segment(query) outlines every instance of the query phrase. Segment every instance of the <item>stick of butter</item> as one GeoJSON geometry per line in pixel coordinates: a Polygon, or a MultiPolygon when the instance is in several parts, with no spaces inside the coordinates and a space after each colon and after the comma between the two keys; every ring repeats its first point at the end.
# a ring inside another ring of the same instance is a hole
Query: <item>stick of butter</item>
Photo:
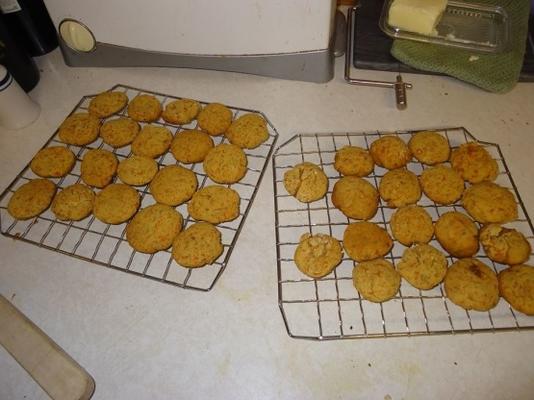
{"type": "Polygon", "coordinates": [[[390,6],[388,20],[389,25],[408,31],[428,35],[436,35],[435,29],[447,5],[447,0],[393,0],[390,6]]]}

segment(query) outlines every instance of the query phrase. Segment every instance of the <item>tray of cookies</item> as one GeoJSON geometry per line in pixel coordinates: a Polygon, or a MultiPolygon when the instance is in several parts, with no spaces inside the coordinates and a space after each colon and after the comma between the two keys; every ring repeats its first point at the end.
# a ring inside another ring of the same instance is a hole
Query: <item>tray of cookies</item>
{"type": "Polygon", "coordinates": [[[498,145],[479,141],[463,127],[414,131],[314,134],[298,134],[278,147],[273,156],[273,173],[279,305],[288,334],[295,338],[322,340],[448,334],[534,329],[534,273],[532,247],[534,240],[534,229],[498,145]]]}
{"type": "Polygon", "coordinates": [[[100,94],[84,96],[43,147],[0,196],[0,230],[4,235],[97,264],[175,286],[206,291],[211,290],[224,271],[252,204],[278,136],[275,128],[264,114],[258,111],[153,92],[119,84],[100,94]]]}

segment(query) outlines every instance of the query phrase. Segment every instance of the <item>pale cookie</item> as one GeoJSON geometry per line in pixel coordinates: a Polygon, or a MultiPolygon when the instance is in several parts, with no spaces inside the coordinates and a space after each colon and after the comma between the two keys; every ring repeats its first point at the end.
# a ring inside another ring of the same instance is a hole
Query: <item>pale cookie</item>
{"type": "Polygon", "coordinates": [[[124,184],[111,184],[106,187],[96,195],[93,212],[96,218],[105,223],[112,224],[119,224],[128,220],[136,213],[140,203],[140,197],[138,191],[129,186],[124,184]]]}
{"type": "Polygon", "coordinates": [[[120,92],[107,91],[99,94],[90,101],[89,108],[89,113],[99,118],[105,118],[110,116],[120,111],[125,107],[128,102],[128,97],[124,92],[120,92]]]}
{"type": "Polygon", "coordinates": [[[517,219],[518,215],[518,208],[514,196],[510,190],[491,182],[483,182],[473,185],[466,190],[462,197],[462,205],[471,216],[472,218],[481,223],[503,223],[517,219]]]}
{"type": "Polygon", "coordinates": [[[70,116],[60,125],[58,135],[61,141],[65,143],[80,146],[89,144],[96,140],[99,134],[100,120],[96,117],[87,113],[77,113],[70,116]]]}
{"type": "Polygon", "coordinates": [[[450,161],[453,169],[457,171],[463,179],[471,183],[476,183],[484,181],[494,181],[498,174],[498,166],[496,160],[492,158],[490,154],[482,146],[475,142],[463,143],[459,148],[453,150],[452,152],[450,161]]]}
{"type": "Polygon", "coordinates": [[[498,276],[499,290],[502,297],[515,309],[527,315],[534,315],[534,267],[527,265],[516,265],[501,271],[498,276]]]}
{"type": "Polygon", "coordinates": [[[342,261],[342,249],[338,240],[328,235],[322,234],[305,234],[300,238],[300,242],[295,252],[294,257],[295,262],[299,270],[306,275],[313,278],[320,278],[330,274],[333,270],[342,261]]]}
{"type": "Polygon", "coordinates": [[[482,228],[479,235],[480,241],[486,253],[490,259],[499,263],[511,265],[520,264],[524,263],[529,259],[531,251],[531,247],[528,241],[522,233],[514,229],[508,229],[497,224],[489,224],[482,228]]]}
{"type": "Polygon", "coordinates": [[[7,210],[12,217],[19,220],[26,220],[39,215],[49,207],[56,192],[56,185],[52,182],[46,179],[34,179],[20,186],[13,194],[8,203],[7,210]]]}
{"type": "Polygon", "coordinates": [[[76,160],[74,153],[66,147],[56,146],[41,149],[35,156],[30,163],[30,167],[33,172],[39,176],[44,177],[51,177],[55,178],[64,176],[72,170],[76,160]]]}
{"type": "Polygon", "coordinates": [[[164,110],[162,114],[162,118],[168,123],[181,125],[188,124],[196,118],[201,109],[200,103],[194,100],[188,99],[180,99],[171,102],[166,105],[164,110]]]}
{"type": "Polygon", "coordinates": [[[423,164],[433,165],[447,161],[450,155],[450,147],[447,139],[438,133],[433,131],[421,131],[412,136],[409,141],[408,146],[414,157],[423,164]]]}
{"type": "Polygon", "coordinates": [[[185,164],[189,164],[203,161],[208,153],[214,146],[213,140],[207,133],[197,130],[184,130],[177,134],[172,141],[170,148],[171,151],[176,160],[185,164]]]}
{"type": "Polygon", "coordinates": [[[477,259],[471,258],[464,258],[453,263],[448,270],[444,280],[444,286],[447,297],[455,304],[467,310],[486,311],[491,309],[496,306],[499,300],[499,295],[498,280],[494,271],[489,267],[477,259]]]}
{"type": "Polygon", "coordinates": [[[345,146],[337,151],[335,155],[334,168],[341,174],[347,176],[352,176],[363,177],[368,175],[374,170],[374,161],[368,151],[360,147],[354,146],[345,146]]]}
{"type": "Polygon", "coordinates": [[[55,197],[52,203],[52,210],[57,219],[67,221],[78,221],[84,219],[92,212],[94,203],[95,196],[93,190],[88,186],[81,184],[75,184],[67,187],[58,193],[55,197]]]}
{"type": "Polygon", "coordinates": [[[233,189],[222,186],[211,185],[203,188],[194,193],[187,207],[189,213],[195,220],[204,221],[214,224],[233,220],[239,216],[240,198],[238,193],[233,189]]]}
{"type": "Polygon", "coordinates": [[[104,187],[110,183],[117,169],[118,163],[116,156],[112,153],[106,150],[100,149],[93,149],[85,153],[81,165],[81,180],[88,185],[100,188],[104,187]]]}
{"type": "Polygon", "coordinates": [[[190,226],[177,235],[173,243],[172,256],[179,265],[189,268],[196,268],[211,264],[223,253],[223,247],[221,239],[221,234],[216,227],[206,222],[199,222],[190,226]]]}
{"type": "Polygon", "coordinates": [[[155,200],[160,203],[172,206],[176,206],[189,200],[196,191],[198,184],[196,174],[189,169],[176,165],[170,165],[161,169],[155,176],[149,185],[150,191],[155,200]]]}
{"type": "Polygon", "coordinates": [[[115,148],[119,148],[131,144],[138,134],[141,128],[137,122],[128,118],[120,118],[107,121],[100,127],[100,135],[105,143],[115,148]]]}
{"type": "Polygon", "coordinates": [[[420,182],[422,189],[426,196],[436,203],[444,205],[452,204],[459,200],[464,190],[464,181],[456,171],[449,167],[442,165],[438,165],[424,170],[420,177],[420,182]]]}
{"type": "Polygon", "coordinates": [[[305,162],[295,166],[290,170],[286,171],[284,175],[284,186],[289,194],[293,196],[298,200],[302,202],[307,203],[323,198],[327,191],[328,187],[328,179],[326,175],[320,167],[310,162],[305,162]]]}
{"type": "Polygon", "coordinates": [[[197,117],[198,124],[202,130],[213,136],[221,135],[227,131],[231,124],[233,115],[230,109],[222,104],[218,103],[210,103],[200,111],[197,117]]]}
{"type": "Polygon", "coordinates": [[[431,217],[425,209],[421,207],[412,205],[400,208],[394,212],[391,218],[390,225],[393,236],[396,239],[405,246],[410,246],[415,243],[428,243],[431,239],[434,233],[434,229],[431,217]]]}
{"type": "Polygon", "coordinates": [[[152,253],[169,248],[175,238],[181,230],[183,220],[181,214],[171,207],[163,204],[155,204],[140,210],[128,224],[126,230],[126,238],[128,242],[135,250],[145,253],[152,253]]]}
{"type": "Polygon", "coordinates": [[[378,192],[372,184],[361,178],[354,176],[347,176],[340,179],[334,186],[332,196],[332,204],[349,218],[366,220],[372,218],[376,213],[378,208],[379,196],[378,192]]]}
{"type": "Polygon", "coordinates": [[[477,252],[479,247],[478,236],[478,229],[474,222],[466,215],[459,212],[451,211],[440,216],[435,225],[435,232],[436,238],[444,249],[450,254],[455,257],[461,258],[473,256],[477,252]]]}
{"type": "Polygon", "coordinates": [[[370,260],[384,256],[389,252],[393,245],[392,239],[386,230],[371,222],[364,221],[355,223],[348,225],[344,233],[343,241],[343,245],[350,258],[358,262],[370,260]]]}
{"type": "Polygon", "coordinates": [[[439,284],[444,278],[447,272],[447,261],[444,254],[435,248],[427,244],[420,244],[406,249],[401,259],[397,265],[397,269],[402,277],[408,281],[413,287],[423,290],[428,290],[439,284]]]}
{"type": "Polygon", "coordinates": [[[142,94],[137,96],[129,103],[127,111],[130,118],[140,122],[153,122],[159,119],[162,112],[162,108],[161,104],[157,98],[151,95],[142,94]]]}
{"type": "Polygon", "coordinates": [[[258,114],[248,113],[250,114],[245,114],[236,119],[231,125],[226,132],[225,135],[231,143],[236,145],[242,148],[253,149],[257,147],[268,139],[269,135],[266,122],[264,118],[258,114]]]}
{"type": "Polygon", "coordinates": [[[363,262],[354,267],[353,272],[353,284],[363,298],[370,301],[379,303],[386,301],[394,297],[397,293],[400,287],[401,277],[390,262],[383,259],[377,259],[375,260],[363,262]]]}
{"type": "Polygon", "coordinates": [[[412,155],[406,143],[398,137],[393,135],[387,135],[375,140],[370,147],[370,153],[375,163],[379,166],[388,169],[397,169],[406,166],[411,159],[412,155]]]}
{"type": "Polygon", "coordinates": [[[145,125],[133,141],[131,146],[132,154],[154,158],[158,157],[165,153],[168,150],[173,138],[171,132],[166,127],[154,125],[145,125]]]}
{"type": "Polygon", "coordinates": [[[400,207],[416,203],[421,198],[421,189],[417,177],[414,173],[403,168],[388,171],[381,179],[379,185],[379,194],[389,207],[400,207]]]}
{"type": "Polygon", "coordinates": [[[203,163],[204,170],[210,179],[217,183],[228,184],[235,183],[241,180],[246,175],[248,161],[245,154],[241,148],[232,144],[227,144],[223,143],[216,146],[208,152],[203,163]]]}
{"type": "Polygon", "coordinates": [[[135,186],[139,186],[147,184],[152,180],[158,171],[158,165],[154,159],[149,157],[133,155],[129,158],[125,159],[118,164],[117,174],[121,181],[129,185],[135,186]]]}

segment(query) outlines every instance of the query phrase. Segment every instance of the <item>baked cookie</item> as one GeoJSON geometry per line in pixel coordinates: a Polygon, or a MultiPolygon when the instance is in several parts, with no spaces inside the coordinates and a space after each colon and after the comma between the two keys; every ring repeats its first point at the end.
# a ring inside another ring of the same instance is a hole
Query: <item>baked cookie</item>
{"type": "Polygon", "coordinates": [[[421,197],[421,189],[417,177],[414,173],[403,168],[388,171],[381,179],[379,185],[379,194],[389,207],[400,207],[416,203],[421,197]]]}
{"type": "Polygon", "coordinates": [[[55,197],[52,203],[52,210],[57,219],[67,221],[78,221],[84,219],[92,212],[94,203],[95,195],[91,188],[82,184],[73,184],[60,191],[55,197]]]}
{"type": "Polygon", "coordinates": [[[122,92],[107,91],[97,95],[90,101],[89,108],[89,113],[99,118],[105,118],[110,116],[120,111],[125,107],[128,102],[128,98],[126,94],[122,92]]]}
{"type": "Polygon", "coordinates": [[[453,169],[457,171],[463,179],[471,183],[478,183],[484,181],[494,181],[498,174],[498,166],[496,160],[492,158],[490,154],[482,146],[475,142],[462,143],[459,148],[453,150],[451,156],[450,161],[453,169]]]}
{"type": "Polygon", "coordinates": [[[206,222],[199,222],[190,226],[176,236],[173,242],[172,252],[172,256],[176,262],[182,266],[189,268],[196,268],[211,264],[223,253],[223,247],[221,239],[221,234],[216,227],[206,222]]]}
{"type": "Polygon", "coordinates": [[[359,263],[353,270],[353,284],[363,298],[370,301],[379,303],[386,301],[394,297],[397,293],[400,287],[401,277],[390,262],[383,259],[378,259],[359,263]]]}
{"type": "Polygon", "coordinates": [[[534,267],[527,265],[515,265],[500,272],[498,276],[499,288],[500,293],[505,300],[515,309],[527,315],[534,315],[534,267]]]}
{"type": "Polygon", "coordinates": [[[409,148],[414,157],[423,164],[433,165],[447,161],[450,155],[450,147],[448,141],[445,137],[434,131],[421,131],[413,135],[410,139],[408,145],[409,148]]]}
{"type": "Polygon", "coordinates": [[[447,272],[447,261],[444,254],[435,248],[427,244],[420,244],[405,250],[401,260],[397,263],[397,269],[402,277],[408,281],[413,287],[423,290],[427,290],[432,288],[439,284],[444,278],[447,272]]]}
{"type": "Polygon", "coordinates": [[[65,143],[80,146],[89,144],[96,140],[99,134],[100,120],[96,117],[88,113],[76,113],[68,117],[61,125],[60,124],[58,135],[61,141],[65,143]]]}
{"type": "Polygon", "coordinates": [[[531,247],[528,241],[522,233],[514,229],[508,229],[498,224],[490,224],[483,227],[480,231],[480,241],[486,253],[490,259],[499,263],[511,265],[520,264],[524,263],[529,259],[531,251],[531,247]]]}
{"type": "Polygon", "coordinates": [[[140,197],[138,191],[129,186],[124,184],[111,184],[106,187],[96,195],[93,212],[96,218],[105,223],[110,224],[119,224],[128,220],[136,213],[140,203],[140,197]]]}
{"type": "Polygon", "coordinates": [[[213,140],[207,133],[197,130],[185,130],[175,135],[170,147],[170,151],[171,151],[176,160],[185,164],[189,164],[203,161],[208,153],[214,146],[213,140]]]}
{"type": "Polygon", "coordinates": [[[320,167],[310,162],[304,162],[295,166],[290,170],[286,171],[284,175],[284,186],[289,194],[293,196],[302,202],[307,203],[323,198],[327,191],[328,187],[328,179],[326,175],[320,167]]]}
{"type": "Polygon", "coordinates": [[[88,185],[100,188],[104,187],[110,183],[117,169],[118,163],[116,156],[112,153],[106,150],[100,149],[93,149],[85,153],[81,165],[81,179],[88,185]]]}
{"type": "Polygon", "coordinates": [[[115,148],[119,148],[131,144],[139,133],[140,129],[140,125],[134,120],[127,118],[119,118],[111,120],[105,122],[100,129],[100,135],[105,143],[115,148]]]}
{"type": "Polygon", "coordinates": [[[181,230],[183,220],[181,214],[171,207],[166,205],[157,203],[140,210],[128,224],[126,230],[126,238],[129,244],[136,250],[143,253],[152,253],[169,248],[176,236],[181,230]]]}
{"type": "Polygon", "coordinates": [[[194,193],[187,207],[189,213],[195,220],[204,221],[214,224],[233,220],[239,216],[240,200],[239,194],[233,189],[222,186],[212,185],[203,188],[194,193]]]}
{"type": "Polygon", "coordinates": [[[305,234],[300,238],[300,242],[296,249],[294,256],[295,263],[300,271],[306,275],[313,278],[321,278],[331,273],[334,269],[342,261],[342,249],[338,240],[326,234],[305,234]]]}
{"type": "Polygon", "coordinates": [[[35,155],[30,164],[31,170],[37,175],[43,177],[51,177],[55,178],[64,176],[72,170],[76,160],[74,153],[66,147],[58,146],[43,148],[35,155]]]}
{"type": "Polygon", "coordinates": [[[499,295],[498,280],[494,271],[489,267],[477,259],[471,258],[464,258],[453,263],[448,270],[444,280],[444,286],[447,297],[455,304],[467,310],[487,311],[496,306],[499,300],[499,295]]]}
{"type": "Polygon", "coordinates": [[[347,176],[340,179],[334,186],[332,196],[332,204],[349,218],[366,220],[371,218],[375,215],[378,208],[379,195],[374,186],[364,179],[354,176],[347,176]]]}
{"type": "Polygon", "coordinates": [[[155,160],[149,157],[134,155],[120,162],[117,169],[117,174],[120,180],[126,184],[134,186],[139,186],[147,184],[152,180],[158,171],[158,165],[155,160]]]}
{"type": "Polygon", "coordinates": [[[394,212],[391,217],[390,226],[392,231],[393,237],[406,246],[410,246],[415,243],[428,243],[431,239],[434,233],[434,229],[431,217],[425,209],[418,206],[413,205],[400,208],[394,212]]]}
{"type": "Polygon", "coordinates": [[[233,115],[230,109],[222,104],[218,103],[210,103],[200,111],[197,117],[198,124],[202,130],[213,136],[221,135],[227,131],[231,124],[233,115]]]}
{"type": "Polygon", "coordinates": [[[161,116],[168,123],[181,125],[188,124],[196,118],[201,109],[201,106],[199,102],[191,99],[178,99],[180,100],[175,100],[167,104],[161,116]]]}
{"type": "Polygon", "coordinates": [[[153,122],[159,119],[162,112],[162,108],[161,104],[157,98],[151,95],[143,94],[137,96],[129,103],[127,111],[129,117],[137,121],[142,122],[153,122]]]}
{"type": "Polygon", "coordinates": [[[379,166],[388,169],[396,169],[406,166],[411,159],[412,155],[406,143],[398,137],[393,135],[386,135],[374,141],[370,147],[370,153],[375,163],[379,166]]]}
{"type": "Polygon", "coordinates": [[[217,183],[228,184],[235,183],[241,180],[246,174],[248,161],[245,154],[241,148],[232,144],[227,144],[223,143],[216,146],[208,152],[203,163],[204,170],[210,179],[217,183]]]}
{"type": "Polygon", "coordinates": [[[196,174],[189,169],[176,165],[170,165],[161,169],[155,176],[149,185],[150,191],[155,200],[160,203],[172,206],[176,206],[189,200],[196,191],[198,184],[196,174]]]}
{"type": "Polygon", "coordinates": [[[477,252],[479,247],[478,236],[478,229],[474,222],[466,215],[455,211],[451,211],[440,216],[435,225],[435,234],[437,239],[443,248],[450,254],[455,257],[461,258],[473,256],[477,252]]]}
{"type": "Polygon", "coordinates": [[[7,210],[12,217],[19,220],[26,220],[39,215],[48,208],[56,192],[56,185],[52,182],[46,179],[34,179],[20,186],[13,194],[8,203],[7,210]]]}
{"type": "Polygon", "coordinates": [[[268,139],[269,135],[266,122],[264,118],[258,114],[250,113],[241,116],[234,121],[225,133],[225,135],[231,143],[236,145],[242,148],[253,149],[257,147],[268,139]]]}
{"type": "Polygon", "coordinates": [[[173,138],[171,132],[166,127],[154,125],[145,125],[141,130],[141,131],[134,139],[131,146],[132,154],[154,158],[158,157],[165,153],[168,150],[173,138]]]}
{"type": "Polygon", "coordinates": [[[456,171],[451,168],[444,165],[438,165],[424,170],[420,177],[420,184],[426,196],[436,203],[444,205],[452,204],[459,200],[464,190],[464,181],[456,171]]]}
{"type": "Polygon", "coordinates": [[[518,208],[514,196],[510,190],[492,182],[481,182],[466,189],[462,197],[462,205],[471,216],[472,218],[481,223],[503,223],[517,219],[518,215],[518,208]]]}
{"type": "Polygon", "coordinates": [[[351,259],[360,262],[370,260],[381,257],[389,252],[393,245],[392,240],[387,231],[376,224],[371,222],[364,221],[355,223],[349,224],[344,232],[343,243],[345,250],[351,259]]]}
{"type": "Polygon", "coordinates": [[[374,170],[374,161],[368,151],[360,147],[354,146],[345,146],[337,151],[335,155],[334,168],[341,174],[347,176],[352,176],[363,177],[368,175],[374,170]]]}

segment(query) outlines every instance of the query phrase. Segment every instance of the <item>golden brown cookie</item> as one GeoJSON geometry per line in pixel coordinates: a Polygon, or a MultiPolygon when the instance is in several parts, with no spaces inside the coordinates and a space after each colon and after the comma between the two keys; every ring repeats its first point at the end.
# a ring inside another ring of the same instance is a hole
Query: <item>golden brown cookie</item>
{"type": "Polygon", "coordinates": [[[360,147],[354,146],[345,146],[337,151],[335,155],[334,168],[341,174],[347,176],[352,176],[363,177],[368,175],[374,170],[374,161],[368,151],[360,147]]]}
{"type": "Polygon", "coordinates": [[[110,116],[120,111],[125,107],[128,102],[128,98],[125,93],[121,92],[106,91],[97,95],[90,101],[89,108],[89,113],[99,118],[105,118],[110,116]]]}
{"type": "Polygon", "coordinates": [[[364,221],[355,223],[349,224],[344,232],[343,245],[350,258],[358,262],[370,260],[381,257],[389,252],[393,245],[392,240],[386,230],[371,222],[364,221]]]}
{"type": "Polygon", "coordinates": [[[218,103],[210,103],[200,111],[197,117],[198,124],[202,130],[213,136],[221,135],[227,131],[231,124],[233,115],[230,109],[222,104],[218,103]]]}
{"type": "Polygon", "coordinates": [[[416,203],[421,198],[421,189],[417,177],[414,173],[403,168],[388,171],[381,179],[379,185],[379,194],[389,207],[400,207],[416,203]]]}
{"type": "Polygon", "coordinates": [[[162,112],[162,108],[161,104],[157,98],[151,95],[143,94],[137,96],[129,103],[127,111],[129,117],[137,121],[144,122],[153,122],[159,119],[162,112]]]}
{"type": "Polygon", "coordinates": [[[498,224],[490,224],[483,227],[480,231],[480,242],[489,258],[494,261],[501,263],[510,265],[521,264],[525,262],[529,259],[531,251],[531,247],[528,241],[522,233],[514,229],[508,229],[498,224]]]}
{"type": "Polygon", "coordinates": [[[478,229],[474,222],[466,215],[456,211],[452,211],[441,215],[435,225],[435,232],[436,238],[444,249],[453,256],[460,258],[473,256],[477,252],[479,247],[478,238],[478,229]]]}
{"type": "Polygon", "coordinates": [[[390,262],[380,258],[375,260],[359,263],[353,270],[353,284],[363,298],[373,302],[384,302],[394,297],[397,293],[400,287],[401,277],[390,262]]]}
{"type": "Polygon", "coordinates": [[[338,240],[326,234],[305,234],[300,238],[300,242],[296,250],[294,256],[295,263],[300,271],[306,275],[313,278],[321,278],[331,273],[334,269],[342,261],[342,249],[338,240]]]}
{"type": "Polygon", "coordinates": [[[534,267],[527,265],[515,265],[500,272],[498,276],[499,290],[502,297],[515,309],[527,315],[534,315],[534,267]]]}
{"type": "Polygon", "coordinates": [[[74,153],[66,147],[58,146],[55,146],[42,149],[35,155],[30,164],[30,167],[33,172],[39,176],[44,177],[62,177],[69,173],[72,169],[76,160],[74,153]]]}
{"type": "Polygon", "coordinates": [[[145,125],[141,130],[141,132],[136,136],[131,145],[132,153],[136,155],[144,156],[154,158],[158,157],[165,153],[168,150],[173,138],[171,132],[165,126],[151,125],[145,125]]]}
{"type": "Polygon", "coordinates": [[[475,142],[462,143],[459,148],[453,150],[452,152],[450,161],[453,169],[457,171],[463,179],[471,183],[476,183],[484,181],[491,181],[495,180],[498,174],[498,166],[496,160],[492,158],[490,154],[482,146],[475,142]]]}
{"type": "Polygon", "coordinates": [[[428,197],[433,201],[439,204],[445,205],[452,204],[458,200],[459,200],[464,190],[464,181],[456,171],[444,165],[438,165],[424,170],[420,177],[420,183],[424,193],[428,197]]]}
{"type": "Polygon", "coordinates": [[[188,169],[177,165],[170,165],[161,169],[155,176],[149,185],[150,191],[155,200],[160,203],[172,206],[176,206],[189,200],[196,191],[198,184],[195,173],[188,169]]]}
{"type": "Polygon", "coordinates": [[[116,156],[112,153],[106,150],[100,149],[92,149],[85,153],[81,165],[81,179],[88,185],[100,188],[104,187],[110,183],[117,169],[118,163],[116,156]]]}
{"type": "Polygon", "coordinates": [[[396,169],[406,166],[411,159],[412,155],[406,143],[398,137],[393,135],[386,135],[374,141],[370,147],[370,153],[375,163],[379,166],[389,169],[396,169]]]}
{"type": "Polygon", "coordinates": [[[96,140],[99,134],[100,120],[96,117],[88,113],[75,113],[67,118],[60,126],[58,134],[61,141],[68,144],[77,145],[86,145],[96,140]]]}
{"type": "Polygon", "coordinates": [[[169,248],[181,229],[183,220],[181,214],[173,208],[169,206],[157,203],[140,210],[128,224],[126,230],[126,238],[129,244],[136,250],[145,253],[152,253],[169,248]]]}
{"type": "Polygon", "coordinates": [[[409,149],[416,159],[422,163],[429,165],[433,165],[447,161],[449,159],[450,151],[450,147],[448,141],[445,137],[434,131],[421,131],[413,135],[410,139],[408,145],[409,149]]]}
{"type": "Polygon", "coordinates": [[[170,149],[177,161],[187,164],[199,162],[203,161],[208,153],[214,146],[213,140],[207,133],[197,130],[184,130],[177,134],[172,141],[170,149]]]}
{"type": "Polygon", "coordinates": [[[57,219],[67,221],[78,221],[84,219],[92,212],[94,203],[95,196],[93,190],[88,186],[81,184],[75,184],[66,187],[57,194],[52,203],[52,210],[56,216],[57,219]]]}
{"type": "Polygon", "coordinates": [[[266,122],[264,118],[258,114],[250,113],[241,116],[234,121],[225,133],[225,135],[231,143],[236,145],[242,148],[253,149],[257,147],[268,139],[269,135],[266,122]]]}
{"type": "Polygon", "coordinates": [[[52,182],[46,179],[34,179],[20,186],[13,194],[8,203],[7,210],[12,217],[19,220],[26,220],[39,215],[47,209],[52,201],[56,191],[56,185],[52,182]]]}
{"type": "Polygon", "coordinates": [[[434,233],[434,229],[431,217],[425,209],[421,207],[412,205],[400,208],[394,212],[391,218],[390,225],[392,231],[393,237],[406,246],[410,246],[415,243],[428,243],[431,239],[434,233]]]}
{"type": "Polygon", "coordinates": [[[201,109],[200,103],[194,100],[188,99],[178,99],[180,100],[175,100],[167,104],[162,114],[162,118],[168,123],[182,125],[187,124],[194,120],[197,116],[201,109]]]}
{"type": "Polygon", "coordinates": [[[408,281],[413,287],[423,290],[427,290],[432,288],[439,284],[444,278],[447,272],[447,261],[444,254],[435,248],[427,244],[420,244],[406,249],[401,259],[397,265],[397,269],[402,277],[408,281]]]}
{"type": "Polygon", "coordinates": [[[320,167],[310,162],[304,162],[295,166],[290,170],[286,171],[284,175],[284,186],[290,195],[294,196],[299,201],[307,203],[323,198],[327,191],[328,187],[328,179],[326,175],[320,167]]]}
{"type": "Polygon", "coordinates": [[[134,120],[127,118],[120,118],[106,121],[100,128],[100,135],[105,143],[115,148],[119,148],[131,144],[139,133],[140,129],[140,125],[134,120]]]}
{"type": "Polygon", "coordinates": [[[117,171],[117,174],[121,181],[129,185],[135,186],[139,186],[147,184],[152,180],[158,171],[158,165],[154,159],[149,157],[133,155],[119,163],[117,171]]]}
{"type": "Polygon", "coordinates": [[[112,224],[119,224],[124,222],[131,218],[136,213],[140,203],[140,197],[138,191],[129,186],[124,184],[111,184],[106,187],[96,195],[93,211],[96,218],[105,223],[112,224]]]}
{"type": "Polygon", "coordinates": [[[510,190],[492,182],[481,182],[466,189],[462,197],[462,205],[471,216],[472,218],[481,223],[502,223],[511,221],[517,219],[518,215],[518,208],[514,196],[510,190]]]}
{"type": "Polygon", "coordinates": [[[494,271],[489,267],[477,259],[471,258],[464,258],[453,263],[448,270],[444,280],[444,286],[447,297],[455,304],[467,310],[487,311],[496,306],[499,300],[499,295],[498,280],[494,271]]]}
{"type": "Polygon", "coordinates": [[[364,179],[354,176],[347,176],[340,179],[334,186],[332,196],[332,204],[349,218],[366,220],[372,218],[376,213],[378,206],[379,195],[374,186],[364,179]]]}
{"type": "Polygon", "coordinates": [[[204,221],[214,224],[233,220],[239,216],[240,198],[238,193],[233,189],[222,186],[212,185],[203,188],[194,193],[188,205],[188,212],[195,220],[204,221]]]}
{"type": "Polygon", "coordinates": [[[182,266],[189,268],[196,268],[211,264],[223,253],[223,246],[221,240],[221,234],[216,227],[206,222],[199,222],[190,226],[176,236],[173,242],[172,255],[175,261],[182,266]]]}
{"type": "Polygon", "coordinates": [[[216,146],[208,152],[203,163],[204,170],[210,179],[217,183],[229,184],[238,182],[246,175],[248,161],[245,154],[241,148],[232,144],[223,143],[216,146]]]}

